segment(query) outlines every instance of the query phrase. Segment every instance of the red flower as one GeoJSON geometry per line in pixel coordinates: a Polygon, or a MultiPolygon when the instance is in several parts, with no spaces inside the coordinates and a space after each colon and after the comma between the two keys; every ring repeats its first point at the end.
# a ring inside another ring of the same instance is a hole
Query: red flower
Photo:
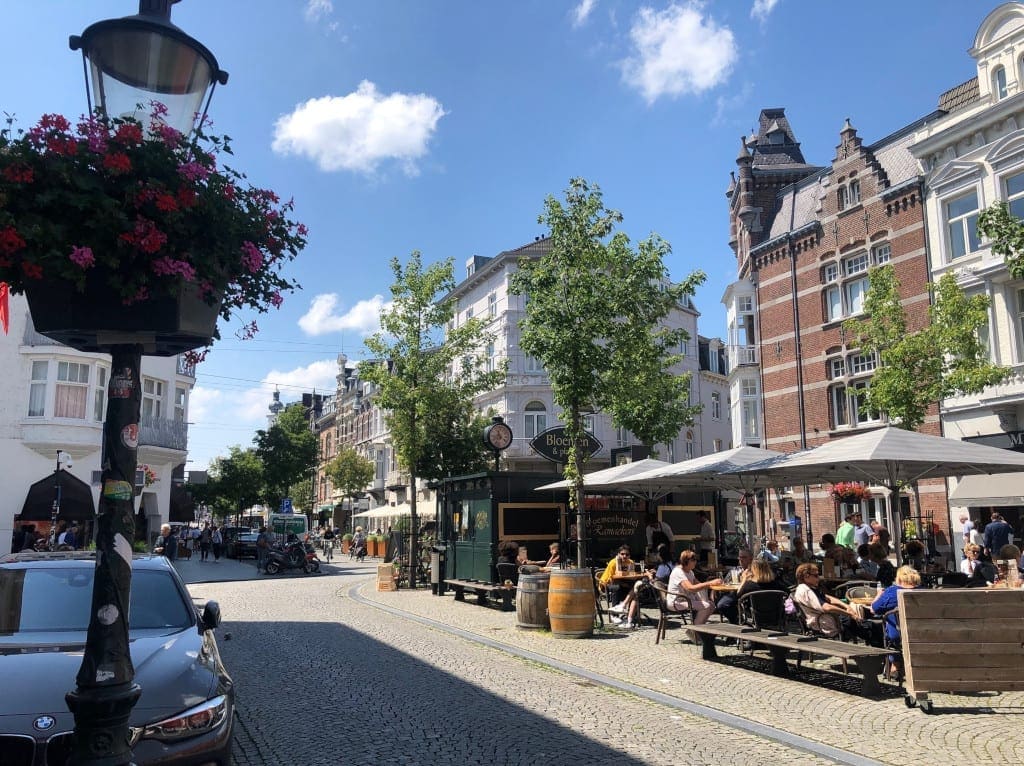
{"type": "Polygon", "coordinates": [[[43,275],[42,269],[39,265],[23,261],[21,265],[23,272],[27,278],[34,279],[41,279],[43,275]]]}
{"type": "Polygon", "coordinates": [[[25,247],[25,242],[13,227],[8,226],[0,230],[0,252],[7,254],[12,254],[25,247]]]}
{"type": "Polygon", "coordinates": [[[165,193],[156,194],[155,200],[155,204],[158,210],[165,212],[172,212],[178,210],[178,202],[173,195],[165,193]]]}
{"type": "Polygon", "coordinates": [[[141,129],[137,124],[126,123],[118,126],[115,135],[115,139],[123,143],[130,144],[139,144],[143,139],[143,134],[141,129]]]}
{"type": "Polygon", "coordinates": [[[131,168],[131,163],[127,155],[120,153],[113,153],[105,156],[103,160],[103,167],[115,173],[127,173],[131,168]]]}
{"type": "Polygon", "coordinates": [[[25,165],[11,165],[4,169],[4,175],[7,180],[13,183],[32,183],[34,179],[33,169],[25,165]]]}

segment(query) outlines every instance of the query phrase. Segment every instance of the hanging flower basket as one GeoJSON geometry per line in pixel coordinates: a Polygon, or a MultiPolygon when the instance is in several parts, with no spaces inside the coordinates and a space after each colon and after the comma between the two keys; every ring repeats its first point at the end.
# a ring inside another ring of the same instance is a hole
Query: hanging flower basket
{"type": "MultiPolygon", "coordinates": [[[[215,322],[245,308],[262,312],[281,305],[282,294],[298,286],[281,275],[281,268],[305,246],[306,227],[289,219],[292,202],[282,204],[274,193],[250,186],[242,174],[217,162],[219,153],[231,154],[229,139],[199,133],[193,142],[163,123],[164,107],[154,102],[147,126],[130,117],[111,120],[83,119],[74,127],[61,115],[45,115],[30,131],[15,131],[10,120],[0,134],[0,282],[8,283],[12,292],[27,294],[36,330],[81,351],[107,350],[112,345],[140,343],[147,354],[174,355],[202,346],[218,336],[215,322]]],[[[246,329],[246,335],[255,331],[254,321],[246,329]]]]}
{"type": "Polygon", "coordinates": [[[858,503],[863,500],[870,498],[871,494],[867,487],[857,483],[851,482],[840,482],[833,485],[831,492],[832,499],[837,502],[844,503],[858,503]]]}

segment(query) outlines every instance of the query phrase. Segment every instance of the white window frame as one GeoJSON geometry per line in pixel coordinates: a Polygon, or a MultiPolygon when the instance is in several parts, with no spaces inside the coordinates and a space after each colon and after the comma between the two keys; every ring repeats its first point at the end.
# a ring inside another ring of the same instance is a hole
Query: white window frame
{"type": "Polygon", "coordinates": [[[942,201],[943,216],[950,260],[968,256],[980,249],[980,238],[977,233],[977,221],[980,211],[980,197],[976,187],[964,193],[942,201]],[[953,215],[950,208],[957,203],[966,200],[973,196],[974,204],[973,209],[953,215]],[[957,241],[964,250],[957,255],[957,241]],[[973,220],[973,242],[971,237],[972,218],[973,220]]]}
{"type": "Polygon", "coordinates": [[[758,397],[758,387],[756,379],[747,378],[743,378],[740,383],[741,397],[746,398],[758,397]]]}
{"type": "Polygon", "coordinates": [[[721,419],[721,396],[720,392],[711,392],[711,418],[716,421],[721,419]]]}
{"type": "Polygon", "coordinates": [[[822,279],[824,283],[828,284],[839,281],[839,265],[835,262],[829,262],[823,268],[822,279]]]}
{"type": "Polygon", "coordinates": [[[496,317],[497,309],[497,299],[496,292],[493,291],[488,294],[488,316],[492,319],[496,317]]]}
{"type": "Polygon", "coordinates": [[[831,424],[834,429],[845,428],[850,427],[849,396],[845,382],[841,382],[829,387],[829,393],[831,408],[831,424]]]}
{"type": "Polygon", "coordinates": [[[86,420],[89,416],[89,396],[91,376],[91,364],[67,360],[58,360],[54,392],[54,417],[78,420],[86,420]],[[66,398],[61,392],[66,392],[66,398]],[[71,396],[75,397],[72,402],[71,396]]]}
{"type": "Polygon", "coordinates": [[[109,384],[109,369],[103,365],[96,365],[96,383],[93,394],[93,419],[97,422],[105,422],[106,406],[107,388],[109,384]]]}
{"type": "Polygon", "coordinates": [[[753,313],[753,301],[752,296],[742,296],[738,298],[737,305],[737,312],[741,314],[749,314],[753,313]]]}
{"type": "Polygon", "coordinates": [[[856,353],[851,355],[849,359],[849,363],[851,374],[858,375],[874,371],[877,367],[877,361],[873,352],[871,353],[856,353]]]}
{"type": "Polygon", "coordinates": [[[849,183],[847,197],[848,205],[853,206],[857,204],[861,201],[861,197],[859,180],[853,178],[849,183]]]}
{"type": "Polygon", "coordinates": [[[142,380],[142,391],[141,412],[143,417],[155,418],[159,419],[163,417],[163,413],[164,381],[154,378],[144,377],[142,380]]]}
{"type": "Polygon", "coordinates": [[[865,300],[870,286],[869,278],[865,276],[861,278],[850,280],[844,283],[844,299],[846,303],[847,316],[851,316],[863,313],[865,300]]]}
{"type": "Polygon", "coordinates": [[[525,405],[524,410],[524,436],[528,439],[532,439],[547,429],[546,421],[547,409],[543,402],[536,400],[532,400],[525,405]]]}
{"type": "Polygon", "coordinates": [[[999,65],[993,72],[992,78],[993,92],[997,100],[1002,100],[1006,98],[1008,94],[1007,85],[1007,76],[1005,67],[999,65]]]}
{"type": "Polygon", "coordinates": [[[629,442],[629,434],[628,429],[622,426],[618,426],[616,429],[616,446],[619,447],[627,446],[629,442]]]}
{"type": "Polygon", "coordinates": [[[876,245],[872,248],[872,260],[876,266],[881,266],[890,262],[891,258],[891,244],[887,242],[876,245]]]}
{"type": "Polygon", "coordinates": [[[495,368],[495,343],[491,340],[486,347],[485,368],[487,372],[492,372],[495,368]]]}
{"type": "Polygon", "coordinates": [[[49,365],[48,360],[32,360],[30,367],[30,385],[29,390],[28,417],[39,418],[45,417],[46,411],[48,375],[49,365]]]}
{"type": "Polygon", "coordinates": [[[592,414],[585,414],[581,416],[581,423],[583,430],[592,434],[596,434],[595,430],[596,426],[595,416],[592,414]]]}
{"type": "Polygon", "coordinates": [[[836,321],[844,317],[843,296],[841,287],[837,284],[833,284],[826,289],[824,295],[824,301],[826,321],[836,321]]]}
{"type": "Polygon", "coordinates": [[[694,449],[694,436],[692,431],[687,431],[685,436],[684,451],[684,456],[685,460],[691,460],[695,458],[694,449]]]}
{"type": "MultiPolygon", "coordinates": [[[[177,422],[184,423],[186,419],[188,395],[188,389],[184,386],[175,386],[174,409],[174,417],[177,422]]],[[[328,446],[329,444],[330,436],[328,433],[328,446]]]]}
{"type": "Polygon", "coordinates": [[[1024,182],[1024,175],[1024,171],[1008,174],[1003,179],[1002,187],[1005,196],[1005,200],[1012,214],[1019,218],[1024,219],[1024,183],[1021,185],[1021,189],[1016,192],[1012,192],[1010,188],[1011,183],[1019,179],[1024,182]]]}
{"type": "Polygon", "coordinates": [[[544,368],[539,359],[531,355],[524,355],[524,371],[527,373],[540,374],[544,372],[544,368]]]}

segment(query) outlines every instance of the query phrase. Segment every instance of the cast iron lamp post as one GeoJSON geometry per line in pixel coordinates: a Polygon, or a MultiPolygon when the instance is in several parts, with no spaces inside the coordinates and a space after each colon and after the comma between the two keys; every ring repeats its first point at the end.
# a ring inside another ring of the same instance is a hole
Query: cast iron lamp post
{"type": "MultiPolygon", "coordinates": [[[[141,392],[139,373],[142,352],[172,355],[188,349],[165,344],[151,334],[131,332],[99,334],[99,346],[112,355],[102,454],[102,487],[96,526],[96,566],[87,639],[75,689],[65,697],[75,720],[73,763],[112,766],[131,763],[132,736],[128,724],[130,713],[142,690],[135,682],[128,637],[128,607],[130,599],[132,546],[134,539],[134,480],[136,471],[141,392]]],[[[72,50],[82,50],[89,109],[97,108],[105,118],[131,114],[155,100],[167,107],[166,124],[186,134],[192,132],[207,109],[215,83],[226,83],[228,75],[220,70],[211,51],[170,23],[170,7],[178,0],[140,0],[138,15],[96,22],[68,41],[72,50]]]]}

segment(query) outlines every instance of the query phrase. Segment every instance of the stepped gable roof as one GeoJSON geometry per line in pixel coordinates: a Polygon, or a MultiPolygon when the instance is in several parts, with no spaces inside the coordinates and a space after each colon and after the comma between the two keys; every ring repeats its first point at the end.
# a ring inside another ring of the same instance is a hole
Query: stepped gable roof
{"type": "Polygon", "coordinates": [[[783,108],[762,109],[759,117],[757,133],[749,139],[748,146],[753,154],[753,170],[777,170],[804,169],[813,167],[805,162],[799,144],[796,140],[783,108]],[[780,132],[783,136],[782,141],[771,136],[780,132]]]}
{"type": "Polygon", "coordinates": [[[938,109],[947,113],[961,109],[978,101],[979,97],[979,82],[976,76],[954,87],[941,94],[938,101],[938,109]]]}
{"type": "MultiPolygon", "coordinates": [[[[798,230],[819,218],[819,201],[827,191],[827,182],[832,168],[826,168],[781,191],[778,200],[778,211],[772,219],[768,241],[789,232],[798,230]]],[[[865,148],[872,153],[888,179],[890,189],[915,178],[920,174],[917,162],[910,152],[909,147],[913,142],[916,128],[925,120],[933,118],[934,114],[915,122],[865,148]]]]}

